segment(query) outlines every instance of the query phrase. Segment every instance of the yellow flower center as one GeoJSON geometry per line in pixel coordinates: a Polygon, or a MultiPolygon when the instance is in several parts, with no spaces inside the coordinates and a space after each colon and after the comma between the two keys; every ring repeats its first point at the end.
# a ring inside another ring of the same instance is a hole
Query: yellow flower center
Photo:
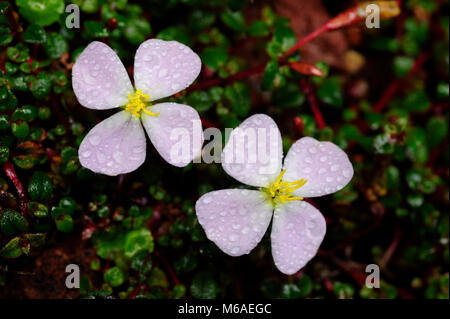
{"type": "Polygon", "coordinates": [[[150,100],[150,97],[139,89],[133,94],[128,94],[128,97],[129,101],[125,106],[125,110],[132,113],[134,115],[139,118],[140,118],[142,112],[143,112],[150,116],[157,116],[160,114],[158,113],[154,113],[146,109],[150,100]]]}
{"type": "Polygon", "coordinates": [[[281,203],[285,203],[289,201],[303,200],[303,197],[297,197],[293,196],[293,191],[301,187],[306,184],[307,180],[303,179],[291,182],[286,181],[282,181],[282,178],[286,171],[286,169],[281,171],[281,172],[275,181],[269,185],[269,187],[263,190],[267,193],[273,204],[281,203]]]}

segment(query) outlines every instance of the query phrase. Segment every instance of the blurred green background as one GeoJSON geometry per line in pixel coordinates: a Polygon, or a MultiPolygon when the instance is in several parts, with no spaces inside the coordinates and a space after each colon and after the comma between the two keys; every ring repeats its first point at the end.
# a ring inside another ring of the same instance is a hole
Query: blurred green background
{"type": "Polygon", "coordinates": [[[16,0],[0,4],[0,298],[192,298],[449,298],[449,160],[448,137],[449,77],[449,32],[448,1],[397,0],[401,15],[382,20],[380,28],[369,29],[362,23],[354,23],[325,33],[306,44],[286,61],[284,53],[303,37],[323,25],[331,18],[357,5],[356,1],[332,1],[158,0],[150,1],[104,0],[16,0]],[[235,127],[251,114],[265,113],[274,118],[281,130],[285,153],[300,136],[312,136],[321,140],[331,140],[346,151],[355,167],[355,177],[345,189],[333,195],[313,200],[327,219],[327,234],[318,254],[297,275],[283,276],[274,266],[270,249],[270,231],[249,255],[237,258],[228,257],[207,239],[196,218],[193,204],[202,194],[214,189],[243,186],[224,173],[220,164],[192,164],[182,169],[170,167],[149,144],[146,162],[136,172],[116,177],[97,175],[80,166],[77,153],[79,144],[91,127],[114,112],[89,110],[78,104],[71,87],[71,68],[78,55],[93,40],[103,41],[114,48],[132,76],[134,54],[140,43],[152,37],[183,42],[201,56],[203,68],[196,85],[168,100],[189,104],[197,109],[205,127],[235,127]],[[77,263],[81,269],[81,288],[70,290],[65,287],[65,266],[77,263]],[[379,290],[365,288],[365,268],[369,263],[380,265],[381,283],[379,290]],[[80,28],[67,28],[65,8],[71,2],[80,7],[80,28]],[[323,76],[311,75],[307,67],[322,71],[323,76]],[[304,63],[300,73],[293,68],[300,62],[304,63]],[[229,76],[245,73],[237,79],[229,76]]]}

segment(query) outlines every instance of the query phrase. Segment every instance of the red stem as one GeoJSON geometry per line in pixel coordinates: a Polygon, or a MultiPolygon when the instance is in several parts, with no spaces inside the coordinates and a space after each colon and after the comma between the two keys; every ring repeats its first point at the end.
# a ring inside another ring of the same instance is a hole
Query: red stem
{"type": "Polygon", "coordinates": [[[141,290],[145,288],[145,285],[141,284],[138,284],[133,290],[127,297],[127,299],[134,299],[139,294],[141,290]]]}
{"type": "Polygon", "coordinates": [[[157,254],[161,261],[164,266],[169,274],[170,277],[174,284],[175,285],[180,285],[181,282],[179,280],[175,272],[170,264],[165,258],[162,254],[158,253],[157,254]]]}
{"type": "Polygon", "coordinates": [[[378,113],[382,111],[388,104],[393,97],[397,92],[400,87],[408,77],[413,76],[422,66],[429,56],[429,52],[422,52],[419,56],[415,61],[413,66],[409,72],[402,78],[398,78],[391,83],[384,92],[379,100],[374,107],[373,110],[378,113]]]}
{"type": "Polygon", "coordinates": [[[3,75],[6,74],[5,64],[4,63],[3,59],[0,59],[0,69],[3,75]]]}
{"type": "Polygon", "coordinates": [[[292,47],[286,52],[286,56],[290,56],[291,55],[302,46],[315,38],[328,30],[327,24],[326,24],[315,30],[301,39],[292,47]]]}
{"type": "Polygon", "coordinates": [[[14,37],[18,40],[21,40],[21,34],[22,30],[19,24],[15,18],[14,15],[11,5],[9,5],[4,12],[5,15],[7,19],[11,29],[13,37],[14,37]]]}
{"type": "Polygon", "coordinates": [[[383,256],[379,262],[379,265],[381,269],[385,269],[389,261],[393,255],[399,244],[402,236],[400,229],[396,229],[393,241],[391,243],[387,249],[386,250],[383,256]]]}
{"type": "Polygon", "coordinates": [[[25,191],[22,184],[17,176],[14,166],[10,161],[6,161],[3,166],[3,169],[6,175],[11,181],[13,183],[17,193],[19,200],[19,206],[21,213],[26,218],[27,201],[28,203],[25,191]]]}
{"type": "Polygon", "coordinates": [[[319,130],[323,129],[326,125],[321,112],[315,95],[312,87],[306,79],[304,79],[306,78],[302,79],[300,85],[308,100],[311,108],[314,115],[315,121],[317,123],[319,130]]]}
{"type": "MultiPolygon", "coordinates": [[[[264,65],[257,66],[253,68],[246,70],[224,78],[213,79],[204,81],[191,86],[185,92],[189,92],[213,86],[218,85],[229,83],[247,78],[253,75],[258,74],[264,71],[267,64],[266,62],[264,65]]],[[[290,56],[294,51],[298,49],[305,44],[329,29],[329,28],[326,24],[306,36],[298,41],[293,47],[286,52],[285,56],[280,58],[279,61],[281,65],[285,64],[287,62],[283,62],[284,58],[290,56]]]]}

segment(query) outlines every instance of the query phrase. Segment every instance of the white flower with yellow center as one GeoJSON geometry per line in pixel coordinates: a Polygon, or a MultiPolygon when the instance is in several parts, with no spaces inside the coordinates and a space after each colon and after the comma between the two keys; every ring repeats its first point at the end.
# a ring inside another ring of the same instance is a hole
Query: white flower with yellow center
{"type": "Polygon", "coordinates": [[[315,207],[302,199],[306,197],[315,197],[330,194],[340,190],[350,181],[353,175],[353,168],[347,156],[341,149],[331,142],[320,142],[310,137],[304,137],[294,143],[282,163],[282,142],[280,133],[274,121],[268,115],[258,114],[247,119],[231,133],[222,155],[222,166],[226,172],[240,182],[257,188],[257,190],[243,189],[228,189],[210,192],[202,196],[196,203],[196,214],[209,239],[213,241],[221,250],[232,256],[247,254],[259,243],[266,231],[273,216],[271,235],[272,253],[277,269],[286,274],[293,274],[302,268],[316,253],[325,235],[326,225],[324,217],[315,207]],[[260,157],[254,155],[254,146],[263,144],[262,150],[273,155],[264,162],[260,157]],[[257,133],[254,140],[248,138],[250,129],[257,133]],[[226,159],[238,159],[240,154],[242,161],[230,161],[226,159]],[[238,141],[248,141],[242,145],[238,141]]]}
{"type": "Polygon", "coordinates": [[[199,113],[190,106],[174,103],[166,103],[150,104],[155,100],[170,96],[184,89],[194,81],[200,72],[201,66],[200,58],[188,47],[175,41],[165,41],[151,38],[140,45],[135,55],[134,72],[135,91],[122,63],[114,51],[103,42],[91,42],[75,61],[72,73],[72,83],[75,94],[80,104],[88,108],[102,110],[122,107],[123,110],[99,123],[89,132],[80,145],[79,156],[81,164],[92,171],[108,175],[116,175],[130,172],[136,169],[146,160],[146,140],[143,125],[152,143],[160,155],[172,165],[180,167],[186,166],[196,156],[200,153],[204,135],[193,132],[202,132],[199,113]],[[174,158],[170,151],[178,141],[170,138],[173,129],[183,129],[189,136],[189,146],[186,156],[174,158]]]}

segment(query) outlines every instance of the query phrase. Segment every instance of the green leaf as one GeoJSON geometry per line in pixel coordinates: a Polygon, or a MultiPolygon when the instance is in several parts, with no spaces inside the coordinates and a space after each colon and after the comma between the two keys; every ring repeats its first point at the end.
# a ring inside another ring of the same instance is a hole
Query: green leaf
{"type": "Polygon", "coordinates": [[[422,89],[408,94],[404,100],[403,105],[404,108],[409,111],[416,112],[420,112],[425,111],[430,107],[431,103],[425,91],[425,90],[422,89]]]}
{"type": "Polygon", "coordinates": [[[446,120],[444,118],[440,117],[432,117],[428,122],[426,127],[427,135],[427,139],[429,147],[432,148],[440,144],[445,138],[448,134],[448,124],[446,120]]]}
{"type": "Polygon", "coordinates": [[[135,230],[127,233],[125,240],[124,249],[124,253],[127,258],[133,258],[138,252],[145,251],[151,253],[153,250],[153,238],[151,232],[147,229],[141,229],[139,230],[135,230]]]}
{"type": "Polygon", "coordinates": [[[173,295],[172,295],[174,299],[178,299],[182,297],[186,294],[186,287],[183,285],[179,284],[179,285],[174,286],[173,291],[173,295]]]}
{"type": "Polygon", "coordinates": [[[210,109],[214,104],[214,102],[209,94],[205,91],[195,91],[191,93],[190,93],[187,98],[187,103],[191,106],[195,108],[198,112],[204,112],[210,109]]]}
{"type": "Polygon", "coordinates": [[[42,201],[50,198],[52,194],[53,190],[53,185],[50,179],[46,173],[38,171],[33,174],[28,187],[28,191],[31,199],[34,200],[42,201]]]}
{"type": "Polygon", "coordinates": [[[104,25],[104,24],[98,21],[94,21],[90,20],[92,21],[87,21],[84,23],[85,33],[88,37],[93,38],[104,38],[109,36],[109,32],[107,28],[104,25]]]}
{"type": "Polygon", "coordinates": [[[228,54],[227,50],[223,47],[206,47],[201,55],[202,62],[214,71],[216,71],[227,62],[228,58],[228,54]]]}
{"type": "Polygon", "coordinates": [[[11,46],[7,48],[7,55],[10,60],[17,63],[22,63],[27,61],[29,57],[29,48],[22,43],[19,43],[19,44],[13,47],[11,47],[11,46]]]}
{"type": "Polygon", "coordinates": [[[5,112],[13,110],[17,105],[17,99],[15,95],[5,86],[1,87],[0,88],[0,112],[5,112]]]}
{"type": "Polygon", "coordinates": [[[42,246],[45,242],[46,235],[42,233],[28,233],[23,235],[23,238],[29,243],[31,247],[38,247],[42,246]]]}
{"type": "Polygon", "coordinates": [[[10,209],[6,209],[1,212],[0,227],[3,234],[7,236],[11,236],[18,233],[26,231],[28,228],[28,223],[26,219],[20,214],[10,209]]]}
{"type": "Polygon", "coordinates": [[[150,256],[148,252],[141,250],[141,251],[137,253],[133,256],[131,264],[131,268],[132,268],[139,272],[143,274],[149,274],[152,268],[152,264],[150,256]]]}
{"type": "Polygon", "coordinates": [[[53,59],[59,59],[63,53],[68,52],[69,49],[67,41],[61,34],[53,32],[47,35],[47,42],[43,45],[46,52],[49,57],[53,59]]]}
{"type": "Polygon", "coordinates": [[[417,208],[423,205],[424,199],[422,195],[420,194],[408,194],[407,197],[407,201],[410,206],[414,208],[417,208]]]}
{"type": "Polygon", "coordinates": [[[231,86],[226,86],[224,95],[229,102],[231,107],[239,116],[244,117],[248,114],[251,106],[251,98],[250,91],[247,86],[240,82],[236,82],[231,86]]]}
{"type": "Polygon", "coordinates": [[[72,232],[73,228],[73,220],[71,216],[67,214],[62,214],[56,218],[55,223],[58,230],[65,233],[69,233],[72,232]]]}
{"type": "Polygon", "coordinates": [[[50,108],[45,106],[41,106],[43,107],[39,107],[37,117],[42,120],[46,120],[50,118],[51,114],[50,108]]]}
{"type": "Polygon", "coordinates": [[[395,74],[399,77],[404,77],[410,70],[413,66],[414,62],[414,59],[410,57],[403,56],[399,56],[394,58],[394,68],[395,74]]]}
{"type": "Polygon", "coordinates": [[[282,296],[283,298],[294,299],[298,298],[301,296],[301,292],[298,286],[294,284],[284,284],[282,288],[282,296]]]}
{"type": "Polygon", "coordinates": [[[15,155],[13,159],[14,164],[24,169],[30,169],[35,165],[43,161],[45,157],[44,151],[40,145],[31,141],[26,141],[19,144],[15,151],[15,155]]]}
{"type": "Polygon", "coordinates": [[[68,214],[72,215],[75,211],[76,207],[76,203],[74,199],[69,197],[65,197],[61,199],[59,203],[59,207],[60,207],[68,214]]]}
{"type": "MultiPolygon", "coordinates": [[[[100,0],[75,0],[77,1],[73,1],[73,3],[79,5],[82,11],[88,13],[94,13],[99,10],[100,6],[99,5],[100,0]]],[[[110,4],[115,6],[118,8],[119,6],[116,0],[110,4]]]]}
{"type": "Polygon", "coordinates": [[[0,45],[6,45],[12,42],[13,38],[11,34],[9,33],[0,33],[0,45]]]}
{"type": "Polygon", "coordinates": [[[275,86],[275,81],[277,77],[278,69],[278,63],[276,60],[272,60],[267,63],[265,70],[263,74],[262,83],[262,89],[265,90],[272,90],[275,86]]]}
{"type": "Polygon", "coordinates": [[[37,114],[37,110],[35,106],[30,105],[26,105],[21,108],[17,108],[14,112],[11,118],[12,122],[13,121],[21,120],[30,121],[36,118],[37,114]]]}
{"type": "Polygon", "coordinates": [[[280,46],[282,51],[285,52],[295,45],[297,41],[296,40],[295,34],[293,30],[289,27],[284,25],[281,25],[277,26],[274,32],[274,39],[280,46]]]}
{"type": "Polygon", "coordinates": [[[64,0],[16,0],[16,3],[19,8],[19,13],[26,18],[30,22],[42,26],[46,26],[51,24],[57,21],[59,17],[64,11],[64,0]]]}
{"type": "Polygon", "coordinates": [[[30,24],[27,28],[22,35],[22,37],[25,42],[32,43],[37,43],[42,44],[46,42],[47,38],[47,36],[44,29],[39,25],[35,24],[30,24]]]}
{"type": "Polygon", "coordinates": [[[197,9],[195,9],[191,14],[189,17],[189,24],[190,30],[191,28],[193,32],[198,32],[203,30],[209,27],[215,22],[215,18],[216,18],[214,13],[209,11],[197,9]]]}
{"type": "Polygon", "coordinates": [[[352,298],[354,294],[355,290],[353,286],[349,284],[339,282],[335,282],[333,286],[333,290],[336,295],[339,299],[343,299],[352,298]]]}
{"type": "Polygon", "coordinates": [[[196,298],[203,299],[213,299],[217,296],[218,290],[218,285],[209,272],[201,272],[196,274],[191,284],[190,289],[192,296],[196,298]]]}
{"type": "Polygon", "coordinates": [[[36,202],[29,202],[27,206],[27,208],[28,214],[34,216],[38,218],[44,218],[49,216],[48,210],[46,206],[40,203],[36,202]]]}
{"type": "Polygon", "coordinates": [[[415,128],[408,132],[405,141],[406,146],[407,144],[406,153],[413,162],[424,163],[427,161],[428,157],[427,136],[425,130],[416,126],[415,128]]]}
{"type": "Polygon", "coordinates": [[[386,173],[386,181],[388,189],[393,190],[397,189],[399,185],[400,181],[400,173],[399,169],[395,166],[394,165],[390,165],[386,170],[385,175],[386,173]]]}
{"type": "Polygon", "coordinates": [[[446,83],[442,82],[438,84],[437,89],[437,95],[440,99],[444,99],[445,100],[449,98],[449,83],[446,83]]]}
{"type": "Polygon", "coordinates": [[[341,84],[339,78],[335,77],[330,77],[324,81],[318,90],[317,93],[320,100],[326,103],[336,107],[342,107],[343,103],[343,96],[341,90],[341,84]]]}
{"type": "Polygon", "coordinates": [[[182,43],[188,46],[191,46],[192,42],[192,37],[189,33],[185,26],[172,26],[165,29],[158,33],[157,38],[168,41],[170,41],[174,40],[182,43]]]}
{"type": "Polygon", "coordinates": [[[235,12],[228,10],[224,10],[221,15],[221,19],[224,23],[226,25],[231,29],[237,32],[243,32],[245,27],[245,22],[244,17],[241,11],[237,11],[235,12]]]}
{"type": "Polygon", "coordinates": [[[0,164],[4,164],[7,160],[9,156],[9,148],[6,146],[0,145],[0,164]]]}
{"type": "Polygon", "coordinates": [[[270,32],[270,30],[266,24],[262,21],[254,21],[247,29],[247,31],[246,31],[249,36],[267,36],[270,32]]]}
{"type": "Polygon", "coordinates": [[[285,85],[275,90],[272,98],[273,102],[276,106],[285,107],[298,107],[302,105],[305,101],[305,95],[300,90],[299,85],[295,83],[290,82],[285,85]]]}
{"type": "Polygon", "coordinates": [[[151,274],[147,282],[147,284],[151,287],[156,287],[154,286],[166,288],[169,286],[168,280],[165,274],[160,268],[156,267],[151,271],[151,274]]]}
{"type": "Polygon", "coordinates": [[[124,34],[127,40],[131,43],[137,45],[143,42],[151,33],[151,27],[150,23],[146,20],[142,18],[132,18],[127,20],[126,26],[124,30],[124,34]]]}
{"type": "Polygon", "coordinates": [[[298,284],[297,285],[300,290],[300,297],[306,297],[312,292],[313,288],[313,282],[311,278],[311,277],[306,274],[303,274],[301,278],[298,280],[298,284]]]}
{"type": "Polygon", "coordinates": [[[20,121],[18,122],[13,122],[11,125],[11,130],[14,136],[15,136],[19,139],[24,139],[28,136],[29,132],[29,126],[27,122],[24,122],[20,121]]]}
{"type": "Polygon", "coordinates": [[[31,92],[35,98],[40,99],[44,99],[50,92],[52,83],[51,78],[48,74],[44,73],[39,73],[37,76],[32,78],[31,83],[31,89],[30,87],[31,92]]]}
{"type": "Polygon", "coordinates": [[[0,257],[9,258],[16,258],[22,255],[23,251],[21,245],[21,241],[19,237],[16,237],[12,239],[0,250],[0,257]]]}
{"type": "Polygon", "coordinates": [[[0,2],[0,14],[4,14],[6,9],[10,6],[9,2],[5,1],[6,2],[0,2]]]}
{"type": "Polygon", "coordinates": [[[117,287],[121,285],[122,285],[125,280],[125,274],[116,266],[109,269],[105,272],[104,277],[105,282],[106,282],[113,287],[117,287]]]}
{"type": "Polygon", "coordinates": [[[8,130],[10,126],[9,117],[8,115],[0,115],[0,131],[4,131],[8,130]]]}

